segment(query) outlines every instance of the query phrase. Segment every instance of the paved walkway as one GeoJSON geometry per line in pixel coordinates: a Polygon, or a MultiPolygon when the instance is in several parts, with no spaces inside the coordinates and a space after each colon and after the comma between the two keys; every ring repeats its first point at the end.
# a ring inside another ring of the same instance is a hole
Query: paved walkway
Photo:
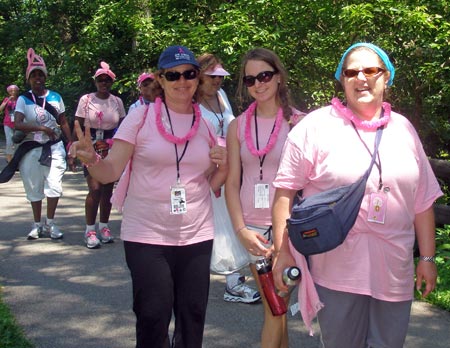
{"type": "MultiPolygon", "coordinates": [[[[31,208],[24,195],[19,173],[7,184],[0,184],[0,283],[3,287],[2,295],[29,339],[34,342],[36,348],[134,348],[134,316],[131,309],[131,290],[129,274],[124,261],[123,244],[119,240],[98,250],[87,250],[82,241],[84,226],[84,201],[86,186],[81,172],[65,174],[64,191],[56,216],[57,223],[65,233],[64,239],[57,241],[46,239],[27,241],[26,236],[30,229],[32,219],[31,208]]],[[[250,305],[223,302],[224,277],[213,275],[205,331],[204,348],[259,347],[259,336],[262,323],[262,304],[250,305]]],[[[450,344],[450,313],[421,302],[414,302],[405,348],[448,348],[450,344]]],[[[315,348],[319,346],[318,334],[313,337],[309,336],[300,318],[289,317],[290,347],[315,348]]],[[[120,226],[120,216],[113,212],[111,227],[117,237],[120,226]]],[[[0,151],[0,169],[5,165],[4,155],[0,151]]],[[[5,145],[0,143],[2,152],[5,145]]],[[[315,323],[314,328],[318,332],[318,327],[315,323]]]]}

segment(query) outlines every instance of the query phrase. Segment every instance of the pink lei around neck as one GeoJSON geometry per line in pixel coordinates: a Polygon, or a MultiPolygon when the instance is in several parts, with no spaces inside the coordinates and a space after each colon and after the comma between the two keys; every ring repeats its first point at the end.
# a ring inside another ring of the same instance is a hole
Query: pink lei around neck
{"type": "Polygon", "coordinates": [[[253,102],[248,108],[245,113],[246,119],[245,132],[245,136],[246,144],[248,148],[252,155],[257,156],[261,156],[265,155],[272,150],[275,145],[280,131],[283,118],[283,112],[281,106],[278,110],[275,120],[275,126],[273,132],[270,136],[267,145],[263,149],[259,150],[256,149],[252,138],[251,131],[251,120],[255,113],[257,102],[253,102]]]}
{"type": "Polygon", "coordinates": [[[167,131],[162,122],[162,115],[161,111],[162,105],[162,101],[159,97],[155,99],[156,124],[159,132],[165,139],[172,143],[179,145],[185,143],[195,136],[199,128],[201,116],[200,109],[197,103],[193,103],[194,114],[195,120],[193,125],[189,131],[185,136],[181,138],[171,134],[167,131]]]}
{"type": "Polygon", "coordinates": [[[391,105],[386,102],[381,103],[384,110],[384,116],[381,118],[374,121],[370,121],[362,120],[355,115],[351,110],[342,104],[338,98],[333,98],[331,102],[332,106],[337,110],[346,118],[355,124],[356,127],[360,129],[370,130],[374,130],[381,126],[385,125],[390,121],[391,115],[391,105]]]}

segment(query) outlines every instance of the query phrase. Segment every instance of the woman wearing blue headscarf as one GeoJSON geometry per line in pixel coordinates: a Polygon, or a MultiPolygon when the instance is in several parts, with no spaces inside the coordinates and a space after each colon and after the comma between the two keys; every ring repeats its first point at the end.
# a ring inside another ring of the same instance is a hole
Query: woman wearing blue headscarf
{"type": "Polygon", "coordinates": [[[282,269],[296,264],[302,266],[303,276],[299,291],[300,307],[304,321],[308,325],[317,311],[324,348],[403,347],[407,331],[414,287],[425,296],[435,288],[437,273],[434,258],[435,251],[433,203],[442,193],[430,166],[417,133],[407,118],[391,110],[391,105],[384,101],[385,91],[393,83],[395,70],[386,52],[371,43],[356,43],[344,53],[335,73],[345,92],[345,103],[334,97],[330,105],[312,112],[289,133],[274,184],[276,191],[273,207],[273,224],[275,256],[274,277],[276,286],[282,291],[288,290],[282,282],[282,269]],[[344,242],[335,249],[309,257],[309,272],[304,256],[297,252],[289,241],[286,226],[295,193],[301,189],[305,197],[333,188],[350,184],[362,176],[371,161],[377,128],[383,129],[375,164],[370,174],[357,220],[344,242]],[[420,258],[414,273],[413,248],[416,236],[420,251],[420,258]]]}

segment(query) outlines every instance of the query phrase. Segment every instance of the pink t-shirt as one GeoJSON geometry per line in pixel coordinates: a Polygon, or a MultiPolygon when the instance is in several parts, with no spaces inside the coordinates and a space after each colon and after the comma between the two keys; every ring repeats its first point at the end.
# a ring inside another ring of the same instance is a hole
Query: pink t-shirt
{"type": "Polygon", "coordinates": [[[6,100],[6,104],[7,103],[4,109],[4,122],[3,120],[4,125],[10,127],[10,128],[14,128],[14,123],[11,119],[11,114],[15,112],[14,111],[16,106],[16,101],[11,101],[7,96],[2,102],[3,104],[6,100]]]}
{"type": "Polygon", "coordinates": [[[94,92],[82,96],[78,104],[75,116],[82,118],[88,119],[91,128],[107,130],[114,130],[119,124],[119,120],[124,117],[126,114],[122,100],[118,97],[111,94],[108,99],[101,99],[96,97],[94,92]]]}
{"type": "MultiPolygon", "coordinates": [[[[243,172],[243,179],[240,194],[241,204],[245,223],[257,226],[268,226],[272,225],[271,214],[271,208],[275,191],[271,184],[275,177],[278,167],[281,154],[287,135],[290,131],[290,127],[287,121],[283,119],[279,134],[275,145],[269,153],[265,157],[262,167],[263,179],[260,181],[260,157],[252,155],[246,144],[245,135],[246,116],[244,112],[238,118],[238,138],[240,142],[240,150],[243,172]],[[269,208],[255,208],[254,197],[255,183],[267,183],[269,186],[269,208]]],[[[259,149],[263,149],[267,144],[274,125],[274,119],[257,117],[259,149]]],[[[255,125],[253,116],[250,123],[252,139],[256,149],[255,125]]],[[[300,114],[297,110],[293,109],[293,113],[300,114]]]]}
{"type": "MultiPolygon", "coordinates": [[[[180,163],[180,179],[186,190],[187,214],[170,214],[170,190],[177,180],[177,173],[175,145],[167,140],[159,133],[155,121],[154,103],[149,105],[149,111],[144,123],[142,123],[146,107],[139,107],[131,110],[120,126],[114,139],[120,139],[135,145],[129,185],[123,208],[123,217],[121,229],[121,236],[122,240],[159,245],[187,245],[213,239],[214,228],[209,181],[205,173],[210,166],[209,152],[214,140],[214,127],[206,120],[201,120],[197,134],[189,142],[180,163]]],[[[187,134],[192,124],[193,114],[179,114],[169,109],[171,121],[175,135],[181,137],[187,134]]],[[[181,158],[185,145],[178,145],[178,158],[181,158]]],[[[166,114],[163,106],[162,113],[166,114]]]]}
{"type": "MultiPolygon", "coordinates": [[[[370,193],[377,191],[380,175],[378,168],[374,165],[366,187],[366,194],[363,200],[357,221],[342,245],[331,251],[310,257],[312,277],[317,284],[335,290],[368,295],[381,300],[392,301],[412,300],[414,284],[413,249],[415,234],[413,223],[415,215],[428,209],[442,193],[425,154],[419,138],[410,122],[403,116],[392,112],[390,121],[384,129],[379,149],[383,186],[389,188],[387,195],[387,208],[384,224],[372,223],[367,220],[370,193]]],[[[290,133],[286,142],[278,173],[274,183],[274,187],[297,190],[303,188],[303,196],[309,196],[318,192],[354,182],[368,169],[371,157],[349,121],[338,114],[334,108],[328,106],[315,111],[306,116],[290,133]]],[[[373,151],[376,131],[357,130],[369,149],[373,151]]]]}

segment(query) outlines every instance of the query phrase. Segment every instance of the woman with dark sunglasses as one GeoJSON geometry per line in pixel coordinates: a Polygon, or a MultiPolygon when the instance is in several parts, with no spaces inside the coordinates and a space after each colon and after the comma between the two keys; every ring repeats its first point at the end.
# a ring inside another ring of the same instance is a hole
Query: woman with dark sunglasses
{"type": "MultiPolygon", "coordinates": [[[[290,128],[290,122],[297,122],[303,114],[291,106],[287,84],[287,73],[278,56],[268,49],[257,48],[251,50],[243,57],[238,88],[238,93],[241,103],[252,101],[245,112],[230,123],[227,135],[227,146],[229,162],[229,172],[226,182],[225,192],[228,210],[235,230],[243,246],[247,249],[251,262],[250,267],[257,283],[264,304],[264,320],[261,337],[261,348],[285,348],[289,347],[287,329],[286,314],[279,316],[273,315],[262,289],[255,266],[257,259],[270,258],[273,250],[271,236],[271,206],[274,190],[271,184],[275,176],[284,143],[290,128]]],[[[290,300],[286,296],[285,303],[290,300]]]]}
{"type": "MultiPolygon", "coordinates": [[[[81,126],[90,129],[91,137],[97,152],[103,157],[107,156],[112,143],[112,137],[126,114],[122,100],[111,93],[111,88],[116,77],[107,63],[101,61],[100,68],[94,73],[94,80],[97,91],[82,96],[79,101],[77,109],[75,114],[75,118],[81,126]]],[[[84,233],[84,243],[88,249],[99,249],[101,245],[113,242],[113,237],[108,224],[112,206],[110,200],[113,192],[114,182],[102,183],[90,175],[86,167],[84,165],[83,170],[88,187],[88,192],[85,202],[85,211],[86,227],[84,233]],[[98,210],[100,214],[98,228],[96,228],[96,219],[98,210]]],[[[76,135],[74,132],[74,137],[76,140],[76,135]]]]}
{"type": "Polygon", "coordinates": [[[201,348],[203,335],[210,280],[210,264],[214,226],[210,190],[218,191],[225,180],[228,168],[225,148],[216,145],[214,127],[206,120],[202,119],[199,107],[194,98],[198,85],[199,65],[191,51],[183,46],[171,46],[160,55],[155,78],[163,93],[147,106],[133,109],[126,117],[115,135],[112,148],[108,156],[103,159],[94,151],[90,137],[83,134],[77,122],[75,126],[79,139],[71,148],[71,153],[81,159],[86,164],[91,175],[101,182],[112,182],[121,177],[115,193],[125,200],[116,202],[118,206],[123,206],[123,219],[121,227],[121,238],[124,242],[126,260],[131,274],[133,290],[133,309],[136,316],[136,347],[184,347],[201,348]],[[168,332],[173,312],[175,319],[175,328],[172,339],[168,332]]]}
{"type": "Polygon", "coordinates": [[[391,105],[385,101],[385,91],[393,82],[395,70],[388,56],[381,48],[369,43],[356,43],[345,51],[334,75],[344,89],[345,103],[334,97],[330,105],[312,112],[289,134],[274,185],[276,189],[273,210],[274,244],[277,255],[273,272],[277,288],[282,291],[287,290],[282,281],[282,270],[289,266],[306,264],[306,260],[289,242],[286,226],[294,197],[299,189],[305,197],[357,181],[366,170],[371,160],[377,129],[383,129],[375,162],[367,183],[365,193],[356,222],[343,243],[335,249],[309,257],[309,268],[304,266],[298,301],[303,304],[302,317],[309,328],[317,309],[323,345],[328,348],[355,347],[382,347],[403,348],[409,321],[411,304],[414,297],[414,288],[426,296],[435,288],[437,273],[434,258],[435,249],[433,203],[442,193],[414,127],[405,117],[391,110],[391,105]],[[421,254],[416,269],[416,281],[414,277],[413,247],[416,236],[421,254]]]}

